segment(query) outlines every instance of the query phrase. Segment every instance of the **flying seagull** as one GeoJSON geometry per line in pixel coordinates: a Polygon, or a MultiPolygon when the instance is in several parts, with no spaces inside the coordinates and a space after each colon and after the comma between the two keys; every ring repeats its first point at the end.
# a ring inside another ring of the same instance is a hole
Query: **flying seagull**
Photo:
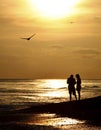
{"type": "Polygon", "coordinates": [[[22,39],[29,40],[34,36],[37,34],[34,34],[29,37],[25,38],[20,38],[22,39]]]}

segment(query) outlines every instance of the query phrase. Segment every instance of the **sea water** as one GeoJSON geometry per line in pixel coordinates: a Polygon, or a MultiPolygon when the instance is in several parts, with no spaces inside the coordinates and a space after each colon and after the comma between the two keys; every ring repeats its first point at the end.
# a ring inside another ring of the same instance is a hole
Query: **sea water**
{"type": "MultiPolygon", "coordinates": [[[[0,80],[0,104],[3,105],[35,105],[49,103],[55,103],[60,102],[69,101],[69,97],[68,90],[66,82],[66,79],[44,79],[26,80],[21,80],[15,79],[17,80],[12,79],[14,80],[0,80]]],[[[81,99],[89,98],[99,96],[101,95],[101,80],[82,80],[82,86],[81,95],[81,99]]],[[[73,101],[75,99],[74,97],[73,101]]]]}

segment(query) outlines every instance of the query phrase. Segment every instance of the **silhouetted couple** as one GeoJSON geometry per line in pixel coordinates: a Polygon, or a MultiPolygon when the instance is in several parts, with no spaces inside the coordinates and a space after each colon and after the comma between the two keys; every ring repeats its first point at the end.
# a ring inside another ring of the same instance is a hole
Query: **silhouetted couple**
{"type": "Polygon", "coordinates": [[[70,102],[72,99],[72,93],[74,95],[76,100],[77,100],[76,92],[77,90],[78,96],[78,100],[80,100],[80,96],[81,86],[81,79],[79,74],[76,74],[76,81],[73,75],[69,75],[71,76],[67,79],[68,89],[70,97],[70,102]],[[75,90],[75,86],[76,84],[76,88],[75,90]]]}

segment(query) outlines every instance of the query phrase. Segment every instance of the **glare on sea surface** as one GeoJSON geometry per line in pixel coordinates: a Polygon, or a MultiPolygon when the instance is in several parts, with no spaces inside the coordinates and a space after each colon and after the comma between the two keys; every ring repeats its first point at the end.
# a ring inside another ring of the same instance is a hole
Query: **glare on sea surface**
{"type": "Polygon", "coordinates": [[[54,114],[43,113],[45,114],[36,114],[33,119],[33,117],[32,117],[29,119],[28,124],[33,125],[33,124],[36,125],[40,125],[51,126],[58,127],[64,125],[69,125],[73,124],[84,123],[84,121],[82,121],[70,118],[66,117],[58,117],[56,114],[52,113],[54,114]]]}
{"type": "Polygon", "coordinates": [[[65,80],[59,80],[61,79],[56,80],[58,79],[54,80],[56,79],[52,80],[48,79],[50,80],[45,80],[45,83],[44,81],[43,86],[46,86],[47,90],[49,87],[50,91],[46,91],[42,94],[41,95],[41,96],[54,97],[63,97],[67,95],[67,91],[68,90],[64,91],[64,87],[66,90],[66,85],[67,87],[66,82],[65,80]]]}
{"type": "Polygon", "coordinates": [[[46,80],[45,82],[47,85],[47,87],[52,88],[60,88],[66,86],[65,82],[67,81],[63,80],[59,80],[55,79],[57,80],[53,79],[55,80],[46,80]]]}

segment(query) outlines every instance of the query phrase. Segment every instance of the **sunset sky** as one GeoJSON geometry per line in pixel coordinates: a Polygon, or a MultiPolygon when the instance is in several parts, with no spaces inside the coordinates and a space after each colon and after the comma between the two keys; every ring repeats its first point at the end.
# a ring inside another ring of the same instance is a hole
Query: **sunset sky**
{"type": "Polygon", "coordinates": [[[58,78],[67,78],[70,74],[74,74],[79,73],[83,79],[101,79],[101,0],[0,0],[0,60],[0,78],[20,78],[28,79],[45,78],[51,79],[58,78]],[[34,34],[35,32],[36,34],[32,39],[28,41],[20,38],[24,37],[28,37],[34,34]]]}

